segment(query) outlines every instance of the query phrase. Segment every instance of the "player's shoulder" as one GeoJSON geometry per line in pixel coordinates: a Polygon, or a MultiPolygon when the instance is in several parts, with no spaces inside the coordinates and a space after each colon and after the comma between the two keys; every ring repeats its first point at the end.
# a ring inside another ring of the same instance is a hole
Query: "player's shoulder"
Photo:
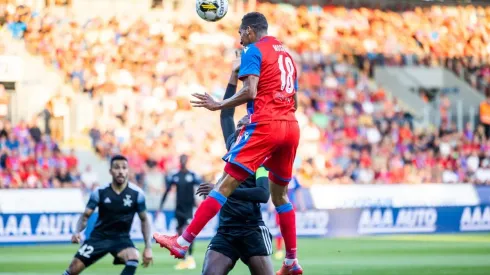
{"type": "Polygon", "coordinates": [[[90,199],[93,201],[97,201],[97,203],[100,199],[100,196],[105,196],[104,194],[110,187],[110,183],[103,185],[96,188],[92,191],[90,195],[90,199]]]}
{"type": "Polygon", "coordinates": [[[167,175],[168,178],[171,178],[175,176],[179,176],[178,175],[180,171],[178,169],[174,169],[170,171],[169,172],[167,175]]]}
{"type": "Polygon", "coordinates": [[[111,183],[109,183],[99,186],[93,190],[93,193],[97,193],[104,192],[108,191],[111,187],[111,183]]]}
{"type": "Polygon", "coordinates": [[[140,195],[144,196],[144,192],[140,187],[135,184],[131,182],[128,183],[128,188],[139,195],[140,195]]]}

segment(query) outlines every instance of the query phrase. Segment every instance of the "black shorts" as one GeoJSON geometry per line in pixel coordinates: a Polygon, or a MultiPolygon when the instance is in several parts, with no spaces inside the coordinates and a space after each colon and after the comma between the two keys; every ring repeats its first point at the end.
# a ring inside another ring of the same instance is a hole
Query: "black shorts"
{"type": "Polygon", "coordinates": [[[248,260],[252,257],[257,256],[270,256],[272,253],[272,236],[269,230],[266,226],[258,226],[256,227],[245,228],[227,227],[220,227],[208,246],[208,250],[213,250],[226,256],[232,260],[233,265],[240,259],[246,264],[248,264],[248,260]]]}
{"type": "Polygon", "coordinates": [[[178,231],[182,229],[189,224],[192,219],[192,215],[191,217],[187,216],[180,215],[176,215],[175,217],[177,221],[177,228],[176,228],[178,231]]]}
{"type": "Polygon", "coordinates": [[[100,259],[107,254],[110,253],[114,258],[113,264],[125,264],[121,259],[117,258],[117,254],[123,250],[127,248],[135,248],[134,244],[129,238],[115,239],[89,238],[84,242],[76,253],[75,257],[82,261],[86,267],[91,265],[100,259]]]}

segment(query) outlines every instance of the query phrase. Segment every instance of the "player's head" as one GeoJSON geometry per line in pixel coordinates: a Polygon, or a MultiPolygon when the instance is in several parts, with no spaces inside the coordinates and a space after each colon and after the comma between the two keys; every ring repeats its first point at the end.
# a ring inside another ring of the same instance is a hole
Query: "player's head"
{"type": "Polygon", "coordinates": [[[240,39],[241,44],[244,46],[257,42],[258,40],[267,35],[268,23],[266,17],[262,14],[258,12],[249,12],[242,18],[242,22],[239,29],[240,39]]]}
{"type": "Polygon", "coordinates": [[[184,170],[187,168],[188,156],[184,154],[183,154],[179,157],[179,161],[180,167],[183,171],[184,170]]]}
{"type": "Polygon", "coordinates": [[[128,178],[129,171],[128,166],[128,162],[127,158],[121,155],[116,155],[111,158],[110,165],[110,172],[112,177],[112,181],[113,183],[118,185],[122,185],[127,182],[128,178]]]}

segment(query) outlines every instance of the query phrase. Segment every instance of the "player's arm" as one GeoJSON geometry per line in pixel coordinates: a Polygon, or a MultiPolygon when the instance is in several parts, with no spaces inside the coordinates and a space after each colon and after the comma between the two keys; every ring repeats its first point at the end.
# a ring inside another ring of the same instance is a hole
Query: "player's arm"
{"type": "Polygon", "coordinates": [[[140,191],[137,198],[137,208],[136,210],[141,221],[141,230],[144,239],[145,247],[143,255],[143,266],[146,267],[152,262],[151,238],[151,228],[149,220],[147,216],[146,206],[146,202],[144,194],[140,191]]]}
{"type": "Polygon", "coordinates": [[[172,176],[168,176],[166,180],[166,189],[163,196],[162,197],[159,207],[158,212],[161,212],[163,208],[164,202],[165,202],[168,195],[174,184],[173,181],[172,176]]]}
{"type": "Polygon", "coordinates": [[[254,44],[245,48],[242,53],[241,58],[241,62],[239,71],[238,78],[243,81],[243,87],[234,95],[228,99],[222,101],[219,105],[219,109],[232,108],[244,104],[251,100],[255,99],[257,92],[257,88],[261,71],[262,55],[260,51],[254,44]]]}
{"type": "Polygon", "coordinates": [[[86,227],[88,220],[95,210],[99,203],[99,190],[97,189],[93,191],[86,206],[85,210],[80,217],[77,223],[76,229],[75,232],[72,237],[72,243],[80,243],[81,239],[81,233],[86,227]]]}
{"type": "Polygon", "coordinates": [[[268,171],[264,167],[260,167],[256,173],[256,187],[250,188],[243,188],[237,189],[232,193],[231,197],[241,200],[262,203],[267,203],[269,199],[270,195],[269,186],[268,175],[268,171]]]}
{"type": "MultiPolygon", "coordinates": [[[[220,122],[223,135],[226,144],[229,135],[230,136],[236,131],[235,127],[234,118],[235,108],[229,108],[227,109],[222,109],[220,115],[220,122]]],[[[225,92],[224,99],[225,100],[233,96],[236,92],[237,87],[236,84],[238,78],[236,72],[233,72],[225,92]],[[234,83],[232,83],[232,79],[235,79],[234,83]]]]}

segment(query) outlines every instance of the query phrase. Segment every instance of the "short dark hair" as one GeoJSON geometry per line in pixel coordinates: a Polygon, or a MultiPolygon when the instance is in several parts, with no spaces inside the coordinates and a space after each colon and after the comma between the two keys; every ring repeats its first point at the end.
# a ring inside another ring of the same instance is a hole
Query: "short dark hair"
{"type": "Polygon", "coordinates": [[[242,18],[241,29],[245,29],[248,27],[252,28],[256,33],[260,33],[267,32],[268,28],[268,23],[266,18],[262,13],[256,12],[251,12],[249,13],[248,13],[242,18]]]}
{"type": "Polygon", "coordinates": [[[119,161],[122,160],[128,162],[127,158],[125,156],[121,155],[117,154],[119,155],[115,155],[111,158],[110,163],[110,167],[112,167],[112,166],[115,161],[119,161]]]}

